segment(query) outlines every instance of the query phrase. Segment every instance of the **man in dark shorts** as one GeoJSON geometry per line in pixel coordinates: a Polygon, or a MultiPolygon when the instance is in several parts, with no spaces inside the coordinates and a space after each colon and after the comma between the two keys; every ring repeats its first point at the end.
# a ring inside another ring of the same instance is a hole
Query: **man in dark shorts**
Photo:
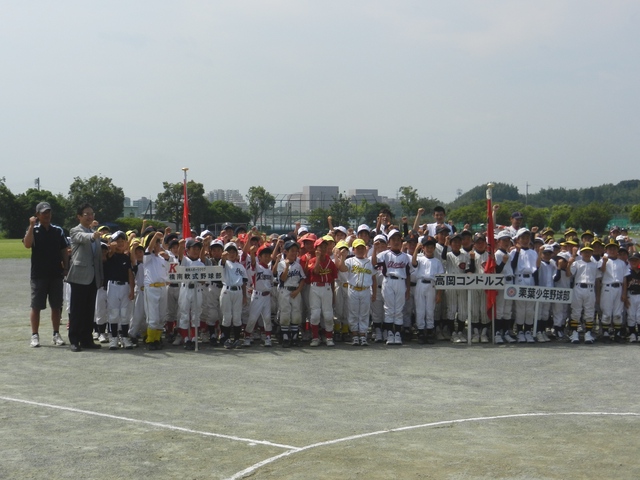
{"type": "Polygon", "coordinates": [[[31,307],[30,320],[32,331],[30,347],[40,347],[39,334],[40,314],[46,307],[47,297],[51,311],[51,318],[53,329],[53,345],[59,346],[66,345],[59,333],[63,301],[63,279],[67,272],[69,263],[68,248],[69,244],[63,230],[58,226],[51,224],[52,212],[50,204],[46,202],[40,202],[36,207],[36,214],[29,219],[30,224],[23,240],[25,247],[31,249],[31,307]]]}

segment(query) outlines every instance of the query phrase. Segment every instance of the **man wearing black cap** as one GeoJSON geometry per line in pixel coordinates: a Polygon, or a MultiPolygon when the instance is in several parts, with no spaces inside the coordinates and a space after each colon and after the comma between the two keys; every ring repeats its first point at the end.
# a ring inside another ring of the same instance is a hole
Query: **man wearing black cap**
{"type": "Polygon", "coordinates": [[[522,228],[523,220],[523,214],[517,211],[512,213],[511,218],[511,226],[504,229],[509,232],[512,238],[514,238],[517,232],[522,228]]]}
{"type": "Polygon", "coordinates": [[[31,249],[31,306],[30,321],[32,330],[31,347],[40,347],[39,334],[40,312],[46,308],[46,301],[48,296],[51,311],[51,318],[53,329],[53,344],[59,346],[65,344],[59,333],[63,300],[63,278],[68,270],[69,259],[67,250],[69,245],[62,229],[55,225],[51,224],[52,212],[50,204],[46,202],[41,202],[36,207],[36,214],[30,218],[30,224],[23,240],[25,247],[31,249]]]}

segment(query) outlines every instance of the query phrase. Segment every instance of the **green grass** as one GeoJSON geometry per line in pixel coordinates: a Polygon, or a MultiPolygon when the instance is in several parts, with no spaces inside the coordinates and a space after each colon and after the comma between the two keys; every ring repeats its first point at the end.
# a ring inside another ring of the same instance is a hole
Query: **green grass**
{"type": "Polygon", "coordinates": [[[31,250],[24,247],[21,239],[0,239],[0,259],[30,258],[31,254],[31,250]]]}

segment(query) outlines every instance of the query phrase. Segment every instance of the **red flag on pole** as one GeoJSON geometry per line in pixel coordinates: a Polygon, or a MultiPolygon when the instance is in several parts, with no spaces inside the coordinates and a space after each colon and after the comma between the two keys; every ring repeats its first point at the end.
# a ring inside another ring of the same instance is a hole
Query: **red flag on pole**
{"type": "Polygon", "coordinates": [[[187,186],[187,168],[183,168],[184,174],[183,199],[184,197],[183,204],[182,233],[183,238],[186,239],[191,238],[190,220],[189,207],[188,201],[187,186]]]}
{"type": "MultiPolygon", "coordinates": [[[[488,259],[485,265],[485,273],[496,273],[495,251],[494,224],[492,200],[492,192],[493,184],[489,183],[486,193],[487,201],[487,245],[488,259]]],[[[497,294],[497,290],[486,290],[486,299],[487,313],[489,318],[493,319],[494,313],[494,307],[496,303],[497,294]]]]}

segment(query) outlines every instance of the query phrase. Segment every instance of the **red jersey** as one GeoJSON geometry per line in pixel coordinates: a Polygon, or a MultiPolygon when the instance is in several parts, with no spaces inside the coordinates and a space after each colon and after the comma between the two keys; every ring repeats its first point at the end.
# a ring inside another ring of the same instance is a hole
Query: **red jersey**
{"type": "Polygon", "coordinates": [[[310,258],[307,264],[308,273],[308,277],[307,279],[309,283],[331,283],[337,278],[338,272],[337,268],[334,263],[328,255],[324,255],[326,256],[320,260],[320,267],[318,273],[314,273],[315,266],[319,259],[318,257],[310,258]]]}

